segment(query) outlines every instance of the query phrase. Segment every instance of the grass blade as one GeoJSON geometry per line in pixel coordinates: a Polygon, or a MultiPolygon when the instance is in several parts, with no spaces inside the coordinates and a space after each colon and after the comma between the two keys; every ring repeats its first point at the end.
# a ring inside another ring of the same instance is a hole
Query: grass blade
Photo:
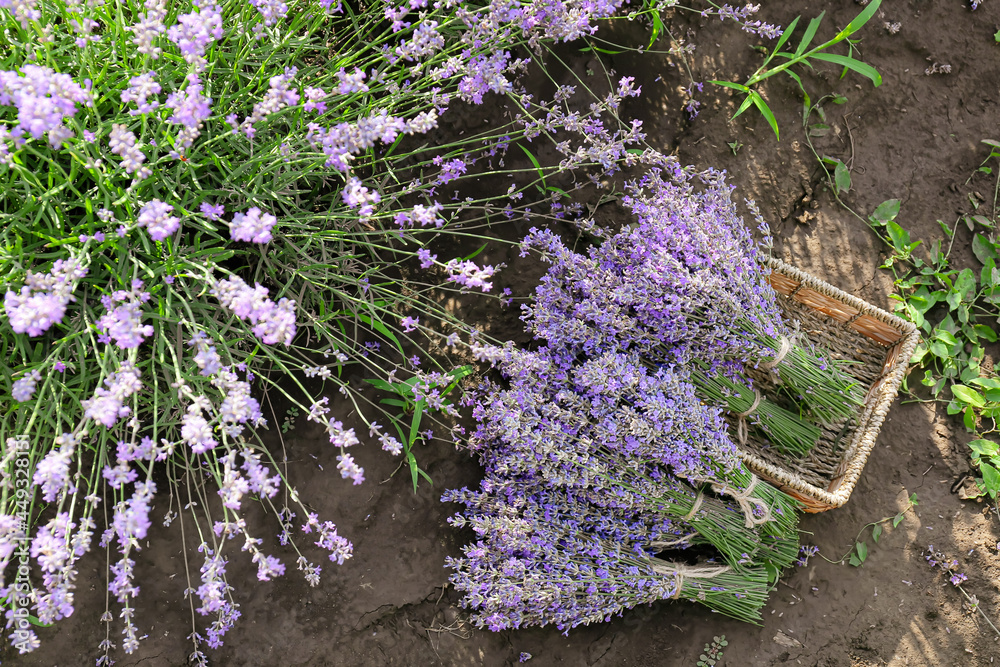
{"type": "Polygon", "coordinates": [[[750,97],[753,102],[767,121],[776,135],[776,139],[780,140],[779,131],[775,116],[761,96],[756,91],[752,91],[750,97]]]}
{"type": "Polygon", "coordinates": [[[868,22],[877,11],[880,5],[882,0],[872,0],[861,13],[850,22],[836,37],[834,41],[839,41],[844,38],[848,37],[861,28],[864,24],[868,22]]]}
{"type": "Polygon", "coordinates": [[[880,86],[882,82],[882,77],[873,67],[850,57],[836,54],[820,53],[816,53],[811,56],[816,59],[829,62],[843,66],[865,76],[871,80],[876,87],[880,86]]]}
{"type": "Polygon", "coordinates": [[[803,36],[801,41],[794,54],[796,56],[798,56],[805,52],[814,37],[821,22],[825,15],[825,11],[818,16],[810,21],[803,36]]]}

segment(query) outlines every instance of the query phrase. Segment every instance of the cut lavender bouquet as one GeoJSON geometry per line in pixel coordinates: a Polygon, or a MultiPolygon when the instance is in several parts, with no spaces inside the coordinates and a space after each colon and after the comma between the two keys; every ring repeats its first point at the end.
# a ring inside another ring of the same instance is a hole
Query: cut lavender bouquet
{"type": "MultiPolygon", "coordinates": [[[[738,372],[743,365],[774,372],[809,417],[825,424],[852,417],[864,398],[858,383],[784,322],[767,279],[763,253],[737,212],[723,173],[710,171],[699,174],[701,185],[695,184],[693,175],[680,169],[649,171],[643,178],[629,183],[623,203],[635,214],[637,221],[592,249],[588,255],[570,251],[550,230],[534,230],[524,246],[537,249],[552,266],[539,287],[533,304],[526,308],[525,318],[536,337],[586,354],[601,349],[636,349],[653,363],[708,363],[713,371],[738,372]]],[[[752,203],[748,201],[767,242],[766,227],[752,203]]]]}
{"type": "Polygon", "coordinates": [[[494,631],[550,623],[565,631],[580,624],[603,621],[636,605],[663,600],[683,599],[701,603],[714,610],[744,621],[756,621],[769,591],[769,573],[759,565],[737,571],[726,565],[703,560],[692,566],[685,559],[671,560],[657,554],[689,542],[689,536],[675,534],[685,527],[655,514],[600,507],[569,491],[538,489],[528,493],[508,487],[494,487],[489,477],[477,493],[464,489],[448,493],[444,499],[465,504],[466,510],[452,520],[454,526],[473,528],[478,541],[464,548],[464,557],[447,561],[456,571],[450,581],[465,594],[464,604],[477,610],[471,620],[494,631]]]}

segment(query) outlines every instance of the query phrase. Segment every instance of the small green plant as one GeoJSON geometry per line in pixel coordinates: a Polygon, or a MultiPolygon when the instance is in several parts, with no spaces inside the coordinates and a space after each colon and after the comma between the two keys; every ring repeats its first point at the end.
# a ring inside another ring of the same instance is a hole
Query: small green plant
{"type": "Polygon", "coordinates": [[[792,78],[802,90],[807,108],[811,106],[810,98],[799,76],[790,68],[800,64],[812,67],[810,60],[830,62],[844,67],[843,76],[850,69],[869,78],[876,87],[881,84],[881,76],[873,67],[853,57],[856,42],[848,39],[875,15],[882,0],[872,0],[864,10],[833,38],[809,50],[825,12],[810,21],[794,52],[781,50],[791,38],[801,17],[794,19],[782,33],[773,49],[758,69],[742,84],[733,82],[713,80],[711,83],[740,91],[747,96],[732,118],[738,117],[752,105],[756,107],[772,128],[776,136],[780,139],[779,130],[775,116],[755,86],[774,75],[783,72],[792,78]],[[843,55],[825,52],[831,47],[845,41],[848,45],[848,55],[843,55]],[[776,57],[781,64],[772,64],[776,57]]]}
{"type": "MultiPolygon", "coordinates": [[[[891,522],[891,527],[896,528],[902,521],[908,511],[919,504],[917,496],[914,492],[908,496],[908,505],[893,516],[883,518],[865,525],[859,532],[854,541],[854,546],[845,555],[838,559],[832,561],[821,554],[818,555],[829,563],[838,564],[846,562],[855,567],[861,567],[867,559],[869,552],[868,544],[864,536],[870,528],[873,541],[876,545],[885,531],[883,525],[891,522]]],[[[808,558],[818,553],[818,547],[804,547],[803,551],[804,559],[800,561],[798,565],[804,565],[808,563],[808,558]]]]}
{"type": "Polygon", "coordinates": [[[866,524],[859,532],[855,540],[855,544],[850,552],[835,562],[843,562],[847,560],[853,567],[861,567],[867,559],[869,552],[867,542],[862,538],[870,527],[873,542],[877,544],[884,531],[883,525],[890,522],[892,528],[896,528],[902,521],[908,511],[919,504],[917,496],[914,492],[908,499],[908,505],[894,516],[888,517],[866,524]]]}
{"type": "Polygon", "coordinates": [[[714,636],[711,644],[705,644],[704,651],[700,656],[697,667],[713,667],[719,663],[723,657],[723,650],[728,644],[724,635],[714,636]]]}
{"type": "Polygon", "coordinates": [[[288,409],[280,428],[282,433],[285,434],[294,428],[295,421],[299,414],[298,410],[293,406],[288,409]]]}

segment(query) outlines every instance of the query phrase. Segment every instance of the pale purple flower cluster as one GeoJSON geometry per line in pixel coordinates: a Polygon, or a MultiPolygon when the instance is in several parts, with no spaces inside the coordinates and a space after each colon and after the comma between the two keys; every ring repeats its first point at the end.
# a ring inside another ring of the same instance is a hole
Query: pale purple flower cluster
{"type": "Polygon", "coordinates": [[[356,154],[374,146],[376,141],[389,145],[401,134],[414,134],[425,133],[437,126],[437,114],[434,110],[421,112],[411,120],[389,116],[387,111],[382,110],[371,116],[363,117],[354,122],[344,122],[330,128],[325,128],[315,123],[309,123],[306,138],[313,148],[320,149],[329,157],[325,164],[345,173],[351,171],[350,162],[356,154]]]}
{"type": "Polygon", "coordinates": [[[479,266],[470,260],[452,259],[445,266],[449,279],[456,282],[466,288],[474,289],[478,288],[483,292],[489,292],[492,288],[492,282],[489,282],[498,267],[487,265],[479,266]]]}
{"type": "Polygon", "coordinates": [[[192,335],[192,339],[188,341],[188,346],[197,346],[198,350],[194,360],[200,371],[200,374],[204,376],[211,376],[216,374],[221,371],[222,367],[221,359],[214,345],[210,344],[208,337],[204,332],[199,331],[192,335]]]}
{"type": "Polygon", "coordinates": [[[133,25],[125,28],[134,34],[132,42],[136,45],[139,54],[150,56],[154,60],[159,58],[162,49],[154,45],[154,40],[166,31],[164,20],[167,14],[166,0],[145,0],[144,4],[145,12],[139,14],[138,21],[133,25]]]}
{"type": "MultiPolygon", "coordinates": [[[[150,113],[156,110],[159,106],[159,102],[155,100],[151,102],[147,99],[151,96],[160,94],[162,90],[161,86],[155,81],[156,71],[150,71],[143,74],[130,78],[128,88],[121,93],[120,98],[123,103],[136,102],[138,109],[129,111],[129,115],[136,115],[150,113]]],[[[114,151],[120,156],[120,152],[114,151]]]]}
{"type": "Polygon", "coordinates": [[[204,122],[211,114],[212,99],[202,95],[204,87],[196,73],[192,73],[187,76],[188,84],[184,90],[175,92],[168,96],[164,106],[173,110],[173,114],[168,118],[169,122],[182,126],[175,141],[174,148],[170,155],[176,159],[181,156],[200,134],[204,122]]]}
{"type": "Polygon", "coordinates": [[[173,206],[157,199],[153,199],[141,207],[137,222],[138,226],[146,228],[151,238],[156,241],[162,241],[177,231],[180,227],[180,221],[176,216],[170,215],[173,206]]]}
{"type": "Polygon", "coordinates": [[[213,2],[199,5],[199,11],[178,16],[177,23],[167,31],[167,38],[178,46],[184,59],[189,65],[193,65],[196,72],[200,72],[205,69],[207,62],[204,56],[208,48],[216,41],[222,39],[223,35],[221,8],[213,2]]]}
{"type": "Polygon", "coordinates": [[[79,435],[71,433],[64,433],[55,439],[56,448],[51,449],[36,466],[33,481],[34,485],[41,487],[43,500],[50,503],[55,501],[61,495],[75,492],[70,473],[70,464],[76,451],[76,447],[79,443],[79,435]]]}
{"type": "Polygon", "coordinates": [[[11,394],[15,401],[22,402],[30,400],[34,394],[37,384],[41,379],[41,373],[36,369],[27,373],[13,383],[11,394]]]}
{"type": "Polygon", "coordinates": [[[256,288],[250,288],[243,280],[236,276],[216,282],[211,292],[223,305],[231,310],[241,319],[248,320],[254,325],[253,333],[266,344],[274,344],[280,342],[290,346],[295,334],[295,301],[282,297],[277,304],[268,298],[269,290],[256,283],[256,288]]]}
{"type": "Polygon", "coordinates": [[[274,76],[269,79],[269,89],[262,100],[255,104],[250,115],[243,120],[240,126],[246,136],[252,139],[256,134],[255,124],[286,107],[297,105],[300,98],[299,93],[291,87],[292,82],[298,71],[296,67],[285,68],[283,74],[274,76]]]}
{"type": "Polygon", "coordinates": [[[77,103],[88,107],[93,104],[91,92],[73,81],[71,77],[43,66],[27,64],[21,67],[21,71],[0,71],[0,105],[12,105],[18,108],[18,123],[9,132],[16,142],[24,143],[23,135],[27,134],[37,140],[47,133],[50,145],[55,149],[64,141],[73,136],[73,132],[63,124],[65,118],[75,116],[77,103]]]}
{"type": "Polygon", "coordinates": [[[132,411],[124,402],[142,387],[140,380],[140,372],[131,361],[123,360],[116,371],[107,377],[104,382],[107,388],[98,386],[93,397],[82,402],[85,418],[92,419],[102,424],[109,429],[122,417],[128,416],[132,411]]]}
{"type": "Polygon", "coordinates": [[[357,208],[360,220],[366,220],[374,213],[375,205],[381,201],[381,195],[376,191],[372,191],[367,187],[362,184],[361,180],[355,177],[351,177],[346,184],[342,194],[343,200],[346,205],[351,208],[357,208]]]}
{"type": "Polygon", "coordinates": [[[153,334],[153,327],[149,325],[142,325],[141,305],[150,299],[150,293],[143,291],[143,282],[137,279],[132,282],[131,291],[117,290],[100,298],[106,312],[97,322],[97,327],[102,333],[98,341],[107,344],[114,340],[115,345],[123,349],[133,349],[139,347],[145,339],[153,334]]]}
{"type": "Polygon", "coordinates": [[[73,612],[75,582],[77,575],[76,563],[89,549],[94,527],[93,521],[88,518],[82,521],[80,528],[74,536],[73,529],[77,526],[66,512],[60,512],[36,532],[31,544],[31,556],[36,559],[43,576],[41,591],[36,591],[36,611],[39,621],[46,625],[70,616],[73,612]]]}
{"type": "Polygon", "coordinates": [[[256,8],[263,18],[265,26],[272,26],[280,19],[284,18],[287,14],[288,10],[287,4],[281,0],[250,0],[250,3],[256,8]]]}
{"type": "Polygon", "coordinates": [[[13,18],[19,21],[23,29],[28,30],[30,21],[37,21],[41,19],[41,13],[37,8],[38,0],[0,0],[0,8],[7,10],[13,18]]]}
{"type": "Polygon", "coordinates": [[[122,157],[122,168],[129,174],[134,174],[135,181],[142,180],[149,177],[152,173],[150,169],[142,164],[146,159],[145,154],[141,152],[137,146],[137,139],[134,133],[128,130],[125,125],[115,123],[109,137],[109,144],[111,152],[122,157]]]}
{"type": "Polygon", "coordinates": [[[343,67],[336,73],[339,83],[337,89],[338,93],[344,95],[360,92],[368,92],[369,88],[364,82],[366,75],[362,69],[355,67],[353,73],[347,73],[343,67]]]}
{"type": "Polygon", "coordinates": [[[327,108],[326,104],[323,100],[327,97],[327,93],[322,88],[314,87],[306,87],[303,92],[307,101],[303,105],[303,110],[307,112],[313,111],[319,114],[325,113],[327,108]]]}
{"type": "Polygon", "coordinates": [[[278,220],[272,215],[262,211],[257,207],[252,207],[245,213],[236,213],[229,224],[231,239],[238,241],[242,241],[265,244],[272,240],[272,229],[278,220]]]}
{"type": "Polygon", "coordinates": [[[222,204],[212,205],[207,202],[203,202],[200,206],[200,210],[207,219],[215,221],[221,218],[221,216],[225,214],[225,208],[222,204]]]}
{"type": "Polygon", "coordinates": [[[408,61],[416,61],[423,58],[427,58],[438,52],[445,44],[444,37],[436,31],[440,23],[433,20],[421,20],[411,38],[396,48],[395,53],[398,57],[408,61]]]}
{"type": "Polygon", "coordinates": [[[87,269],[76,259],[56,261],[49,273],[39,274],[29,271],[24,284],[19,292],[7,291],[5,296],[4,307],[11,326],[15,333],[26,333],[30,336],[38,336],[63,319],[68,303],[75,300],[72,294],[76,282],[86,275],[87,269]]]}
{"type": "Polygon", "coordinates": [[[402,229],[408,228],[416,226],[425,227],[433,226],[440,228],[444,226],[445,222],[438,214],[445,208],[439,203],[436,202],[430,206],[425,206],[421,204],[416,204],[410,212],[402,211],[395,214],[394,219],[394,223],[402,229]]]}

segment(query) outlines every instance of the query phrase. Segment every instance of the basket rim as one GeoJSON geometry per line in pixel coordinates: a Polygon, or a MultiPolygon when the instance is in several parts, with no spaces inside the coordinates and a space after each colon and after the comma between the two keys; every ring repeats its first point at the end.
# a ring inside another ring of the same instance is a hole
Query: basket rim
{"type": "Polygon", "coordinates": [[[797,492],[813,511],[838,508],[846,503],[860,478],[869,456],[875,445],[881,427],[910,365],[910,359],[920,338],[919,331],[915,325],[819,279],[778,259],[771,257],[767,264],[772,271],[780,273],[819,293],[841,302],[892,327],[900,333],[899,339],[889,345],[889,349],[898,348],[895,361],[876,384],[880,384],[863,411],[860,424],[850,445],[844,451],[852,456],[845,457],[847,465],[833,491],[817,487],[787,470],[774,465],[749,452],[741,451],[740,456],[750,468],[797,492]]]}

